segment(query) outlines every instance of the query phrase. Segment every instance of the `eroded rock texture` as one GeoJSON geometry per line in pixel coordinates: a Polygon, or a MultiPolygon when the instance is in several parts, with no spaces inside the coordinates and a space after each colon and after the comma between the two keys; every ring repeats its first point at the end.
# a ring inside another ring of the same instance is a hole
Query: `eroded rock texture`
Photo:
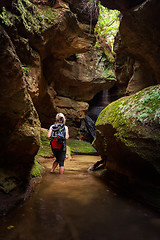
{"type": "MultiPolygon", "coordinates": [[[[21,184],[28,181],[29,173],[33,163],[35,154],[37,153],[40,143],[40,122],[36,111],[30,96],[27,91],[25,79],[22,68],[21,63],[17,55],[14,47],[9,37],[5,31],[1,26],[0,29],[0,70],[1,74],[0,81],[0,124],[0,190],[5,193],[13,192],[15,188],[21,189],[25,189],[25,185],[21,184]]],[[[0,210],[4,208],[5,210],[5,199],[3,203],[3,198],[0,191],[1,201],[1,205],[0,210]]]]}
{"type": "Polygon", "coordinates": [[[107,1],[103,0],[102,3],[106,6],[113,9],[115,8],[121,11],[121,21],[120,26],[119,33],[116,40],[115,47],[115,51],[117,55],[117,67],[116,71],[118,82],[117,87],[123,91],[123,95],[127,94],[129,95],[141,90],[145,87],[160,83],[159,64],[159,39],[160,35],[159,24],[160,18],[159,14],[160,6],[160,2],[157,0],[143,1],[145,0],[129,1],[122,0],[120,1],[107,1]],[[128,69],[132,69],[132,75],[130,70],[128,69]]]}
{"type": "MultiPolygon", "coordinates": [[[[23,69],[26,75],[27,87],[40,118],[43,127],[49,127],[54,121],[57,110],[56,101],[57,96],[65,97],[79,101],[86,102],[92,99],[96,93],[104,89],[113,87],[115,80],[115,76],[111,70],[107,71],[107,67],[108,63],[105,62],[103,54],[100,50],[94,48],[95,40],[93,33],[93,28],[97,20],[98,14],[96,5],[88,1],[51,1],[47,0],[35,1],[21,0],[23,1],[13,1],[11,5],[7,1],[2,9],[1,20],[15,47],[18,56],[22,63],[23,69]]],[[[73,125],[80,126],[80,120],[77,113],[77,118],[72,121],[73,116],[69,114],[66,117],[73,125]]],[[[68,111],[62,108],[62,112],[66,113],[68,111]]],[[[70,105],[65,108],[71,108],[70,105]]],[[[82,113],[84,115],[87,109],[82,113]]],[[[77,112],[80,110],[77,107],[77,112]]]]}
{"type": "Polygon", "coordinates": [[[0,57],[1,65],[1,85],[0,100],[1,106],[0,111],[1,131],[1,149],[0,153],[2,157],[1,158],[1,162],[3,159],[3,164],[6,165],[6,160],[10,165],[16,159],[27,159],[31,161],[31,159],[34,155],[34,153],[38,150],[39,144],[39,132],[40,124],[39,120],[38,115],[33,105],[31,98],[26,89],[26,84],[21,64],[16,54],[15,49],[6,32],[2,28],[0,29],[1,39],[1,53],[0,57]]]}
{"type": "Polygon", "coordinates": [[[75,54],[63,60],[55,61],[56,60],[52,57],[47,58],[44,63],[47,67],[47,69],[44,69],[45,78],[47,79],[49,83],[54,83],[54,88],[56,92],[59,96],[64,96],[75,100],[82,101],[90,101],[96,94],[104,89],[109,89],[114,85],[116,80],[114,75],[112,71],[107,68],[106,58],[103,56],[103,52],[92,47],[90,50],[85,53],[81,53],[75,54]]]}
{"type": "Polygon", "coordinates": [[[96,93],[104,89],[112,87],[115,81],[115,77],[110,68],[108,72],[106,63],[102,52],[94,48],[95,40],[93,33],[93,28],[96,23],[98,15],[96,4],[87,1],[38,0],[9,0],[0,2],[0,60],[1,64],[0,69],[1,74],[0,87],[0,129],[1,134],[0,157],[1,155],[0,166],[1,172],[3,177],[0,180],[0,187],[3,192],[10,192],[15,189],[18,185],[27,181],[34,159],[39,147],[40,141],[39,137],[40,131],[40,126],[47,128],[55,121],[55,114],[60,111],[66,115],[68,124],[71,128],[70,135],[76,137],[80,126],[81,119],[85,118],[85,114],[89,106],[87,102],[94,97],[96,93]],[[6,185],[4,179],[8,179],[12,176],[16,184],[10,184],[6,185]],[[6,168],[8,172],[3,172],[6,168]]]}

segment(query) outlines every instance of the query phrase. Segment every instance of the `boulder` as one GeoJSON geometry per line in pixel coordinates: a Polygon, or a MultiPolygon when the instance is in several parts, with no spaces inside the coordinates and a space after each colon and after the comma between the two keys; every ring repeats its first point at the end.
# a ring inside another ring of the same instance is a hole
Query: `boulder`
{"type": "Polygon", "coordinates": [[[107,106],[100,114],[96,123],[96,138],[94,145],[101,156],[105,159],[107,168],[120,174],[127,176],[130,180],[134,180],[146,184],[152,184],[159,187],[160,173],[160,94],[159,96],[160,89],[160,85],[151,87],[147,88],[131,96],[121,98],[107,106]]]}

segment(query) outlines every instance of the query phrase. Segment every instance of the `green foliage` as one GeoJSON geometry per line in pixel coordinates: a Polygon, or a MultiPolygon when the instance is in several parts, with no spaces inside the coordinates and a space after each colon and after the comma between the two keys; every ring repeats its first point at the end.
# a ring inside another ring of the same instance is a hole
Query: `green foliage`
{"type": "Polygon", "coordinates": [[[113,45],[115,37],[118,31],[120,22],[119,17],[119,11],[117,10],[110,10],[104,7],[99,3],[99,16],[97,24],[95,28],[95,32],[97,39],[97,46],[99,47],[101,47],[106,50],[107,45],[111,50],[113,53],[113,45]]]}
{"type": "Polygon", "coordinates": [[[11,24],[7,16],[7,12],[4,6],[2,9],[3,10],[1,14],[0,13],[0,18],[1,18],[3,23],[6,23],[7,27],[8,26],[11,24]]]}
{"type": "MultiPolygon", "coordinates": [[[[17,8],[21,15],[21,18],[25,27],[28,31],[30,31],[33,25],[35,27],[37,25],[37,19],[35,19],[36,21],[34,21],[33,17],[29,10],[30,7],[31,9],[32,5],[28,0],[18,0],[17,3],[17,8]]],[[[38,30],[37,28],[36,30],[38,30]]]]}
{"type": "Polygon", "coordinates": [[[23,65],[22,64],[22,68],[25,73],[28,73],[29,72],[29,68],[27,66],[23,65]]]}
{"type": "Polygon", "coordinates": [[[23,24],[25,26],[26,30],[31,31],[33,30],[38,33],[41,28],[45,23],[45,17],[44,19],[38,10],[38,8],[33,5],[29,0],[18,0],[17,3],[17,9],[19,12],[20,13],[23,24]]]}
{"type": "Polygon", "coordinates": [[[34,33],[39,33],[47,28],[49,24],[50,25],[54,23],[53,22],[55,18],[59,13],[59,11],[57,11],[52,8],[47,7],[41,8],[40,8],[36,6],[28,0],[16,0],[18,1],[14,3],[14,9],[16,9],[16,15],[11,11],[6,9],[4,6],[2,9],[2,11],[0,15],[0,18],[3,24],[7,26],[13,26],[17,24],[22,23],[27,31],[34,33]]]}
{"type": "Polygon", "coordinates": [[[0,18],[3,24],[5,24],[7,26],[13,26],[15,22],[16,19],[17,21],[18,17],[16,15],[12,14],[8,11],[7,11],[5,7],[4,8],[3,6],[2,11],[0,15],[0,18]]]}
{"type": "Polygon", "coordinates": [[[103,77],[107,79],[115,81],[116,80],[115,75],[112,68],[112,64],[110,67],[106,68],[105,67],[102,75],[102,77],[103,77]]]}

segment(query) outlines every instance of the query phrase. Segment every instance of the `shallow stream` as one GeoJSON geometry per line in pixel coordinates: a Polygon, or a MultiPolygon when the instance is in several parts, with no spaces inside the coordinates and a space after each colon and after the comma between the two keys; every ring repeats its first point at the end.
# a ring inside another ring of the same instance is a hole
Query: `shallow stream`
{"type": "Polygon", "coordinates": [[[43,164],[47,167],[47,172],[43,178],[42,182],[36,188],[33,196],[17,209],[14,210],[1,219],[0,228],[0,239],[11,240],[98,240],[160,240],[160,217],[140,204],[132,200],[118,195],[111,189],[107,185],[101,178],[100,172],[87,172],[88,167],[100,159],[96,156],[73,156],[72,160],[66,160],[65,165],[65,175],[58,175],[58,168],[53,175],[49,173],[53,161],[42,159],[43,164]]]}

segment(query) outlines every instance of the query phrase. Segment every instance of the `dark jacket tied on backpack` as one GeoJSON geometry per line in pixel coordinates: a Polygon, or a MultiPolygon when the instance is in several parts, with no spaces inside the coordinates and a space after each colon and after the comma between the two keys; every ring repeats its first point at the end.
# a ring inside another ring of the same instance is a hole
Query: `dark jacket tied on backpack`
{"type": "Polygon", "coordinates": [[[52,128],[51,137],[51,145],[52,149],[62,149],[62,151],[65,151],[66,149],[66,142],[65,138],[66,132],[64,123],[55,123],[57,124],[54,124],[50,127],[52,128]]]}

